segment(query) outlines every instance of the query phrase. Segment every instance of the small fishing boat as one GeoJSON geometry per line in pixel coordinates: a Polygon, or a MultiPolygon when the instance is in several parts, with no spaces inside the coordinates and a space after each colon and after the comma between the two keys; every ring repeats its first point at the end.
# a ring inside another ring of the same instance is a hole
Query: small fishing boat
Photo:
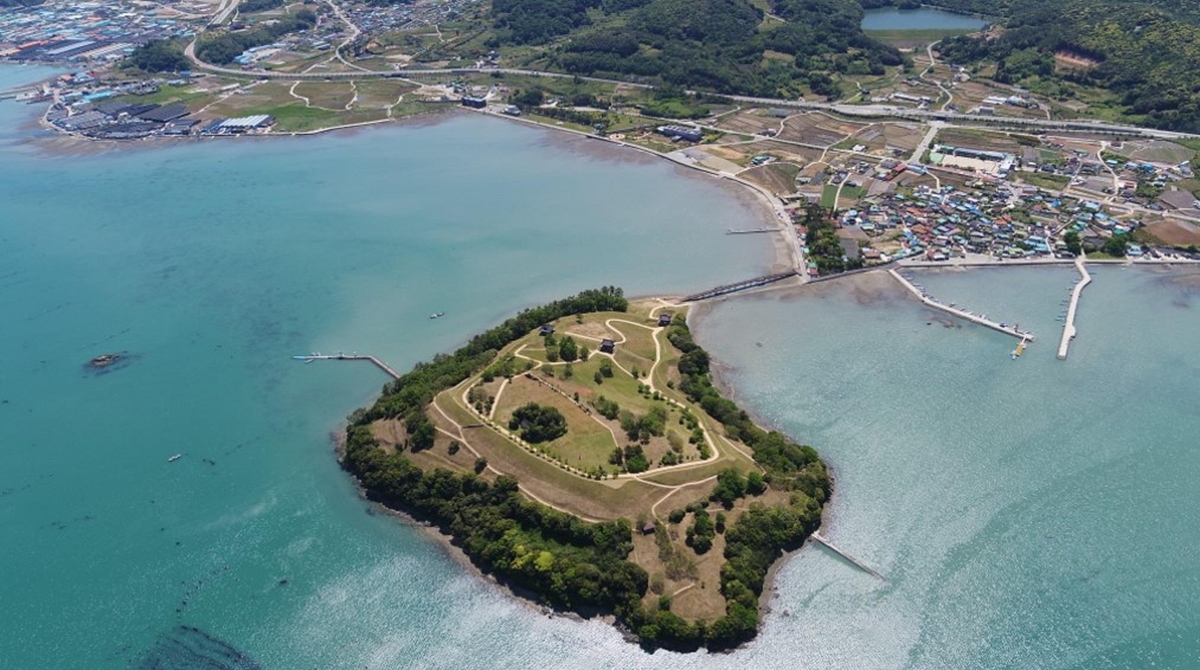
{"type": "Polygon", "coordinates": [[[174,462],[182,458],[183,454],[180,453],[172,456],[168,458],[168,462],[174,462]]]}

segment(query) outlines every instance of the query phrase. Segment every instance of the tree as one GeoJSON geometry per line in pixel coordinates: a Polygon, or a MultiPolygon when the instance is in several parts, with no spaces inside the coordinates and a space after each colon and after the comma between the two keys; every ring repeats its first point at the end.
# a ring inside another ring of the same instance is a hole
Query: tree
{"type": "Polygon", "coordinates": [[[478,457],[475,461],[473,467],[475,473],[478,474],[482,473],[488,466],[488,462],[486,458],[482,457],[478,457]]]}
{"type": "Polygon", "coordinates": [[[614,375],[613,367],[610,360],[605,359],[599,364],[598,371],[604,378],[612,378],[614,375]]]}
{"type": "Polygon", "coordinates": [[[561,359],[567,362],[573,362],[579,359],[577,344],[575,340],[570,336],[566,336],[560,341],[558,352],[561,359]]]}
{"type": "Polygon", "coordinates": [[[1077,231],[1072,230],[1066,233],[1063,240],[1068,250],[1073,254],[1077,256],[1081,254],[1083,249],[1081,237],[1077,231]]]}
{"type": "Polygon", "coordinates": [[[624,451],[619,447],[615,447],[609,458],[609,463],[622,468],[624,464],[624,451]]]}
{"type": "Polygon", "coordinates": [[[711,548],[715,532],[715,527],[711,518],[707,511],[703,509],[699,509],[694,513],[693,522],[686,532],[686,543],[694,549],[697,554],[704,554],[711,548]]]}
{"type": "Polygon", "coordinates": [[[544,91],[537,87],[515,92],[510,98],[510,102],[515,105],[526,108],[533,108],[538,107],[543,104],[545,98],[544,91]]]}
{"type": "Polygon", "coordinates": [[[129,57],[129,62],[145,72],[175,72],[189,69],[191,64],[184,54],[182,44],[169,40],[160,39],[150,41],[134,50],[129,57]]]}
{"type": "Polygon", "coordinates": [[[406,415],[404,420],[406,431],[409,436],[408,444],[409,450],[415,453],[433,447],[436,435],[436,429],[430,420],[420,410],[414,410],[406,415]]]}
{"type": "Polygon", "coordinates": [[[736,469],[728,468],[721,471],[717,477],[717,486],[711,495],[711,499],[722,503],[727,509],[733,506],[734,502],[745,494],[746,488],[746,480],[736,469]]]}
{"type": "Polygon", "coordinates": [[[553,407],[542,406],[531,402],[520,407],[514,411],[508,425],[510,430],[519,431],[521,438],[528,442],[537,443],[552,441],[566,434],[567,430],[566,419],[559,410],[553,407]]]}
{"type": "Polygon", "coordinates": [[[747,475],[746,482],[746,492],[752,495],[760,495],[766,491],[766,483],[762,474],[757,471],[752,471],[747,475]]]}
{"type": "Polygon", "coordinates": [[[607,419],[614,420],[618,418],[621,413],[619,404],[606,398],[605,396],[601,395],[595,399],[594,404],[600,414],[607,419]]]}
{"type": "Polygon", "coordinates": [[[641,446],[634,444],[625,447],[623,453],[625,468],[627,472],[634,473],[644,472],[649,469],[650,464],[641,446]]]}
{"type": "Polygon", "coordinates": [[[1105,241],[1101,249],[1103,253],[1116,257],[1123,257],[1126,255],[1129,243],[1129,239],[1127,235],[1114,235],[1105,241]]]}

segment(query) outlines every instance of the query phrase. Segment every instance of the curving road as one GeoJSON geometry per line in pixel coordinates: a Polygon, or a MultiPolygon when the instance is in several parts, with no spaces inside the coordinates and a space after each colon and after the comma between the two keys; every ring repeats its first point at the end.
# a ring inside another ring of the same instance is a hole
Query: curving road
{"type": "MultiPolygon", "coordinates": [[[[1007,127],[1018,127],[1036,130],[1082,131],[1120,135],[1136,135],[1166,139],[1193,138],[1199,135],[1101,122],[1018,118],[907,108],[890,105],[857,105],[735,95],[722,95],[728,99],[741,103],[769,106],[831,111],[844,116],[868,118],[895,118],[921,121],[968,122],[1007,127]]],[[[403,79],[416,76],[457,75],[495,73],[540,77],[569,78],[608,84],[615,84],[653,90],[654,85],[563,73],[513,68],[457,68],[384,71],[360,69],[354,72],[319,73],[301,72],[281,72],[262,70],[246,70],[216,66],[200,60],[194,52],[199,33],[185,49],[185,54],[199,70],[236,76],[278,80],[396,78],[403,79]]],[[[336,14],[351,28],[352,36],[338,48],[338,52],[358,35],[358,28],[342,13],[334,0],[326,0],[336,14]]],[[[239,0],[224,0],[211,25],[221,22],[235,10],[239,0]]],[[[698,93],[689,89],[688,94],[698,93]]]]}

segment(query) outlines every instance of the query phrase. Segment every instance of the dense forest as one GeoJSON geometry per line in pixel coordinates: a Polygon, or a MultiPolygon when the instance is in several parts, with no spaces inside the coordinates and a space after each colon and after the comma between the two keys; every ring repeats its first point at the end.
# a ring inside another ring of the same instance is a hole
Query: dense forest
{"type": "Polygon", "coordinates": [[[773,6],[774,19],[766,20],[763,10],[748,0],[493,0],[494,45],[547,45],[547,65],[579,74],[631,78],[723,93],[792,97],[809,91],[834,98],[842,93],[830,77],[831,73],[882,74],[886,66],[904,63],[899,51],[868,38],[859,28],[863,11],[855,0],[776,0],[773,6]]]}
{"type": "Polygon", "coordinates": [[[1006,27],[1000,37],[992,40],[964,37],[945,39],[939,48],[944,57],[962,65],[991,61],[997,66],[995,77],[999,82],[1029,86],[1059,80],[1104,88],[1117,95],[1124,112],[1151,126],[1189,132],[1200,132],[1200,99],[1195,72],[1200,71],[1200,0],[1011,0],[1001,3],[982,0],[947,0],[936,3],[954,9],[990,13],[1003,12],[1006,27]],[[1097,63],[1093,68],[1056,68],[1055,53],[1082,57],[1097,63]]]}
{"type": "MultiPolygon", "coordinates": [[[[770,16],[751,0],[493,0],[493,45],[535,45],[544,48],[543,66],[587,75],[623,78],[723,93],[786,97],[812,93],[832,99],[842,96],[837,74],[878,74],[905,61],[899,52],[868,37],[859,29],[864,8],[920,6],[915,0],[769,0],[770,16]]],[[[1200,98],[1193,73],[1200,69],[1200,0],[934,0],[933,6],[995,18],[1005,27],[998,39],[951,37],[941,43],[942,56],[958,64],[995,63],[997,81],[1029,87],[1045,96],[1069,95],[1061,81],[1106,89],[1116,94],[1122,112],[1148,125],[1183,131],[1200,131],[1200,98]],[[1055,62],[1055,53],[1083,57],[1097,63],[1094,67],[1063,68],[1055,62]]]]}
{"type": "Polygon", "coordinates": [[[132,51],[128,59],[128,63],[146,72],[176,72],[190,69],[191,63],[184,54],[182,42],[169,40],[152,40],[132,51]]]}
{"type": "Polygon", "coordinates": [[[308,9],[302,9],[280,19],[273,23],[250,29],[213,35],[205,35],[197,44],[196,54],[202,60],[208,63],[222,65],[232,63],[236,57],[247,49],[272,43],[288,34],[313,28],[317,21],[316,13],[308,9]]]}
{"type": "MultiPolygon", "coordinates": [[[[767,476],[725,475],[723,499],[762,491],[764,485],[792,492],[789,505],[770,507],[755,502],[725,531],[726,543],[720,589],[727,602],[726,615],[709,624],[685,620],[667,609],[643,607],[641,600],[648,586],[647,572],[627,558],[632,550],[632,529],[628,520],[591,524],[520,497],[517,480],[503,476],[490,483],[476,476],[487,464],[477,463],[476,474],[456,474],[444,470],[422,471],[399,452],[386,453],[373,437],[369,424],[376,419],[408,416],[425,408],[437,393],[456,384],[488,365],[500,349],[544,323],[569,315],[595,311],[626,311],[628,304],[619,288],[606,287],[525,311],[475,338],[451,355],[440,355],[385,386],[382,397],[369,409],[355,411],[349,420],[343,466],[358,478],[370,498],[437,525],[484,571],[531,593],[553,607],[584,613],[612,612],[648,646],[727,649],[755,636],[758,627],[758,603],[767,571],[784,550],[799,546],[820,522],[821,505],[831,491],[827,473],[815,451],[755,426],[745,412],[716,392],[709,375],[708,356],[694,341],[683,317],[676,317],[669,331],[670,341],[684,353],[682,390],[720,421],[729,435],[750,445],[767,476]]],[[[710,540],[706,525],[691,529],[694,541],[710,540]]],[[[536,423],[546,418],[530,407],[523,421],[536,423]]]]}

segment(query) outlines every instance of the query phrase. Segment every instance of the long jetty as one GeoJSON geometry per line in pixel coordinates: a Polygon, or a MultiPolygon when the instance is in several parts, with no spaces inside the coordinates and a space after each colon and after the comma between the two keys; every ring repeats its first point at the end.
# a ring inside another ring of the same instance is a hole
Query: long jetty
{"type": "Polygon", "coordinates": [[[813,532],[810,537],[823,545],[845,560],[862,570],[883,581],[887,581],[886,577],[867,564],[863,561],[843,550],[837,546],[818,532],[813,532]]]}
{"type": "Polygon", "coordinates": [[[698,293],[684,297],[682,302],[694,302],[713,298],[766,285],[796,276],[796,270],[762,276],[727,285],[720,286],[698,293]]]}
{"type": "Polygon", "coordinates": [[[401,375],[381,360],[373,355],[347,354],[340,353],[328,355],[318,354],[302,355],[292,356],[296,360],[302,360],[309,362],[316,360],[365,360],[370,362],[394,379],[398,379],[401,375]]]}
{"type": "Polygon", "coordinates": [[[1077,257],[1074,264],[1082,276],[1073,289],[1069,304],[1057,355],[1058,360],[1066,360],[1070,343],[1077,334],[1075,322],[1079,301],[1084,288],[1091,283],[1092,279],[1085,266],[1083,257],[1077,257]]]}
{"type": "Polygon", "coordinates": [[[758,228],[746,229],[728,229],[726,233],[728,235],[761,234],[768,233],[775,233],[780,232],[780,228],[763,227],[758,228]]]}
{"type": "Polygon", "coordinates": [[[1015,326],[1004,325],[975,314],[941,303],[929,297],[912,283],[893,268],[887,271],[899,282],[912,293],[924,304],[930,307],[947,313],[962,319],[991,329],[1004,334],[1023,340],[1032,341],[1036,339],[1030,332],[1018,330],[1015,326]]]}

